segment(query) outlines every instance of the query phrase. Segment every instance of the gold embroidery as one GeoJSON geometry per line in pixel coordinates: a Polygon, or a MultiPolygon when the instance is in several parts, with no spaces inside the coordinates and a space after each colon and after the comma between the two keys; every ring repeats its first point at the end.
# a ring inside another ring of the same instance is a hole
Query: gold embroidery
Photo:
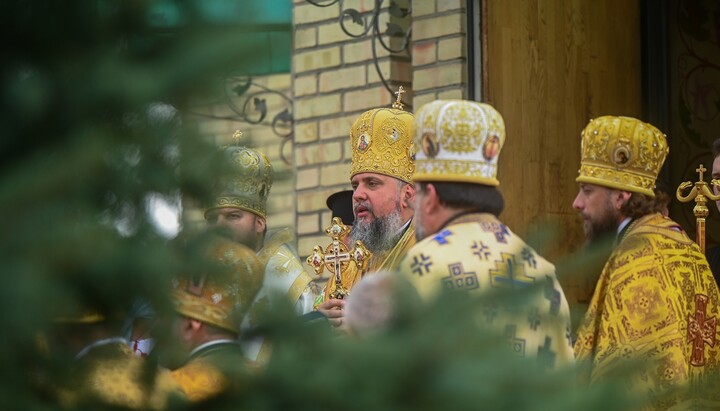
{"type": "Polygon", "coordinates": [[[439,100],[424,105],[418,110],[414,144],[423,148],[418,154],[416,161],[416,170],[413,178],[418,181],[444,181],[467,182],[495,186],[500,185],[496,178],[498,157],[505,140],[505,129],[502,117],[492,106],[478,102],[455,100],[439,100]]]}
{"type": "Polygon", "coordinates": [[[361,173],[367,172],[385,174],[407,182],[411,182],[414,169],[414,150],[409,149],[412,145],[412,129],[413,117],[412,113],[394,109],[381,108],[367,111],[358,118],[351,129],[350,136],[352,151],[351,176],[361,173]]]}
{"type": "Polygon", "coordinates": [[[581,166],[576,181],[604,186],[654,196],[654,190],[656,177],[669,151],[665,135],[652,125],[627,117],[604,116],[590,121],[582,132],[581,153],[581,166]]]}

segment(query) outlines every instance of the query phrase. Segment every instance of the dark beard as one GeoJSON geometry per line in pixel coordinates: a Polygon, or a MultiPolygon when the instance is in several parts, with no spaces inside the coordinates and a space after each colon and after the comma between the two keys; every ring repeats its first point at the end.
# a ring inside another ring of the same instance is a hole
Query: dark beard
{"type": "Polygon", "coordinates": [[[222,226],[220,227],[213,227],[209,229],[209,231],[225,238],[230,241],[240,244],[249,248],[254,251],[258,251],[261,245],[260,238],[249,235],[237,238],[231,229],[222,226]]]}
{"type": "Polygon", "coordinates": [[[618,222],[618,215],[609,203],[608,206],[604,213],[598,216],[597,218],[589,220],[584,220],[583,225],[585,233],[587,245],[596,245],[610,241],[617,235],[618,222]]]}

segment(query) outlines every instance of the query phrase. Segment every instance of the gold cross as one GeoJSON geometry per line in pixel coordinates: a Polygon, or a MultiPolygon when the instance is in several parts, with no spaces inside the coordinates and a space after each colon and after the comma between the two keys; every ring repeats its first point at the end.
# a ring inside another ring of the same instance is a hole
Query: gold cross
{"type": "Polygon", "coordinates": [[[403,110],[402,100],[401,102],[402,94],[406,92],[405,91],[402,86],[403,85],[400,85],[397,91],[394,93],[397,97],[395,102],[393,103],[392,108],[394,109],[403,110]]]}
{"type": "Polygon", "coordinates": [[[236,130],[233,134],[233,136],[232,137],[235,144],[236,145],[240,145],[240,141],[242,138],[243,134],[240,130],[236,130]]]}
{"type": "Polygon", "coordinates": [[[325,233],[332,238],[331,243],[324,249],[320,246],[315,246],[311,255],[307,257],[306,263],[311,266],[317,275],[321,274],[326,267],[333,275],[336,287],[330,298],[342,299],[349,294],[349,290],[344,287],[342,283],[342,277],[348,266],[350,261],[354,261],[358,269],[362,271],[364,269],[371,254],[365,247],[359,239],[351,250],[339,239],[349,234],[350,228],[344,225],[339,217],[334,217],[330,226],[325,229],[325,233]]]}
{"type": "Polygon", "coordinates": [[[698,167],[695,171],[699,173],[699,181],[704,181],[704,178],[703,173],[707,171],[706,167],[705,169],[703,165],[704,164],[700,164],[699,169],[698,167]]]}

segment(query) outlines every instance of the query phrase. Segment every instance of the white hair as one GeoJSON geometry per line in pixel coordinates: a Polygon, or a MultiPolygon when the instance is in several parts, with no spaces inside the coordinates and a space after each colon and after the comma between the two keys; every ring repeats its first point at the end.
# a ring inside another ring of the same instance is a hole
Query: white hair
{"type": "Polygon", "coordinates": [[[381,271],[374,273],[368,273],[354,286],[347,300],[345,308],[345,320],[348,327],[355,335],[362,337],[387,328],[395,316],[395,293],[398,281],[397,274],[387,271],[381,271]]]}

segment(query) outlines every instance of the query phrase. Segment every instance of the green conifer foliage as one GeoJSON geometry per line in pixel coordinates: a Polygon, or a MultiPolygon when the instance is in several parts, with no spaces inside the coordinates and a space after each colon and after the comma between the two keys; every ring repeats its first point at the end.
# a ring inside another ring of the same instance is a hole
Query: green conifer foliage
{"type": "Polygon", "coordinates": [[[156,23],[147,7],[152,2],[107,0],[67,2],[10,0],[0,5],[5,36],[0,69],[0,213],[3,222],[0,240],[0,301],[2,340],[0,347],[0,398],[5,409],[30,409],[48,406],[33,388],[35,383],[47,377],[42,372],[52,358],[38,342],[58,318],[78,316],[89,310],[121,316],[135,297],[145,297],[162,308],[171,277],[187,267],[153,224],[147,203],[152,196],[174,199],[181,194],[198,199],[207,197],[213,177],[218,171],[215,151],[195,134],[191,123],[182,118],[182,107],[196,90],[207,91],[231,62],[252,53],[252,47],[239,32],[202,28],[195,22],[192,2],[176,2],[185,19],[182,26],[169,31],[156,23]]]}

